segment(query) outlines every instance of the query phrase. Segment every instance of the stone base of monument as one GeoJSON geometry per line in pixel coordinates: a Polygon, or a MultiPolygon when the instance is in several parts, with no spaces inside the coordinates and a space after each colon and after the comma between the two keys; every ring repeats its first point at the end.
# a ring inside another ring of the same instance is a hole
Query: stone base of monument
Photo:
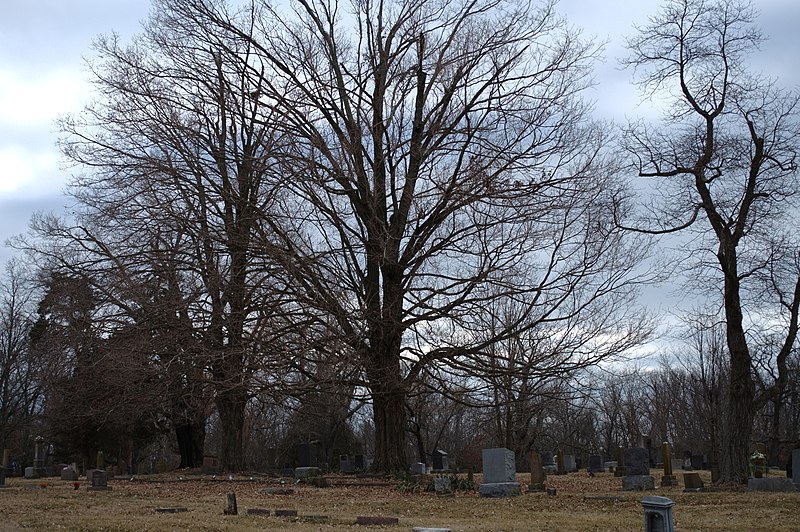
{"type": "Polygon", "coordinates": [[[660,485],[663,489],[663,487],[677,487],[679,484],[676,476],[672,475],[664,475],[661,479],[660,485]]]}
{"type": "Polygon", "coordinates": [[[795,486],[791,479],[785,478],[749,478],[747,486],[748,491],[784,492],[795,492],[796,490],[795,486]]]}
{"type": "Polygon", "coordinates": [[[480,485],[479,490],[480,497],[493,498],[498,498],[516,496],[521,496],[520,482],[505,482],[503,483],[485,483],[480,485]]]}
{"type": "Polygon", "coordinates": [[[529,484],[527,488],[527,492],[530,493],[544,492],[546,489],[544,484],[539,484],[537,485],[533,484],[529,484]]]}
{"type": "Polygon", "coordinates": [[[623,491],[642,491],[655,489],[655,478],[650,475],[635,475],[631,476],[623,476],[623,491]]]}
{"type": "Polygon", "coordinates": [[[303,479],[316,477],[320,476],[320,467],[297,467],[294,471],[294,475],[296,479],[303,479]]]}

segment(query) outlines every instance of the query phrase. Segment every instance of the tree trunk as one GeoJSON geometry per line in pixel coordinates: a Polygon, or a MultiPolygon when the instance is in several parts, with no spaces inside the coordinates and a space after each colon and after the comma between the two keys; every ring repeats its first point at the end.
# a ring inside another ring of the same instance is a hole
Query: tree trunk
{"type": "Polygon", "coordinates": [[[243,441],[244,414],[247,398],[245,388],[238,386],[218,391],[215,401],[220,419],[221,442],[220,449],[220,467],[225,472],[239,472],[243,470],[243,441]]]}
{"type": "Polygon", "coordinates": [[[408,465],[406,455],[406,415],[404,401],[404,394],[393,386],[387,386],[387,391],[376,391],[373,386],[373,413],[376,432],[376,456],[373,466],[376,471],[395,472],[406,471],[408,465]]]}
{"type": "Polygon", "coordinates": [[[724,299],[726,318],[726,333],[730,359],[730,379],[729,402],[726,427],[727,437],[723,438],[720,472],[720,481],[726,482],[746,483],[749,471],[748,459],[755,408],[754,404],[755,388],[751,372],[751,359],[744,332],[739,289],[739,282],[736,266],[735,250],[729,249],[726,254],[720,256],[720,263],[725,273],[725,282],[724,299]]]}

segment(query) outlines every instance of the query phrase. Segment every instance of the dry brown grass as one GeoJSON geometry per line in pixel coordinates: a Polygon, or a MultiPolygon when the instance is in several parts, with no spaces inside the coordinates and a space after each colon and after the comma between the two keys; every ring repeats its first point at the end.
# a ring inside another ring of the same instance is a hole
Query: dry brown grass
{"type": "MultiPolygon", "coordinates": [[[[177,475],[126,480],[111,480],[111,491],[87,491],[84,482],[76,492],[71,482],[46,478],[47,488],[34,489],[40,482],[12,478],[7,481],[8,487],[0,491],[0,530],[118,530],[122,531],[163,530],[228,530],[233,531],[268,530],[302,532],[314,530],[363,530],[370,529],[409,530],[415,526],[440,527],[469,531],[639,530],[643,529],[643,513],[640,501],[645,495],[662,495],[674,500],[675,527],[679,530],[760,530],[779,531],[800,530],[797,513],[800,506],[800,493],[751,493],[735,489],[683,494],[682,488],[660,489],[646,493],[622,492],[620,479],[604,472],[591,479],[586,472],[562,476],[549,476],[546,483],[557,490],[556,497],[535,493],[507,499],[482,499],[474,492],[459,492],[448,498],[429,493],[404,493],[395,485],[354,485],[348,477],[334,477],[332,488],[316,488],[305,485],[289,485],[295,490],[293,495],[265,495],[260,490],[278,483],[273,479],[211,480],[208,476],[188,475],[180,481],[177,475]],[[285,518],[243,515],[248,508],[297,509],[300,518],[285,518]],[[358,515],[398,517],[399,526],[366,527],[353,524],[358,515]],[[226,492],[236,492],[240,516],[223,516],[226,492]],[[188,512],[172,514],[155,513],[157,507],[186,507],[188,512]],[[313,515],[329,516],[327,523],[309,522],[306,518],[313,515]]],[[[529,475],[520,474],[518,478],[524,487],[529,475]]],[[[657,481],[661,474],[654,470],[657,481]]]]}

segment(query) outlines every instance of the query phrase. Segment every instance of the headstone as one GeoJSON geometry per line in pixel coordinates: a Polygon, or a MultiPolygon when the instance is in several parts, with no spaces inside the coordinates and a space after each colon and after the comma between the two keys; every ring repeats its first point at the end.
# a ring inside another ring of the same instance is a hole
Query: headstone
{"type": "Polygon", "coordinates": [[[579,471],[578,470],[576,459],[575,455],[565,454],[564,457],[564,468],[567,473],[579,471]]]}
{"type": "Polygon", "coordinates": [[[426,472],[426,465],[421,462],[417,462],[411,465],[411,473],[414,474],[425,474],[426,472]]]}
{"type": "Polygon", "coordinates": [[[78,480],[78,474],[76,470],[71,466],[65,466],[61,471],[61,480],[68,481],[73,481],[73,482],[78,480]]]}
{"type": "Polygon", "coordinates": [[[649,464],[649,453],[647,449],[643,448],[629,448],[624,451],[625,476],[646,475],[650,475],[649,464]]]}
{"type": "Polygon", "coordinates": [[[4,449],[3,453],[2,464],[0,464],[0,466],[7,470],[11,468],[11,454],[9,449],[4,449]]]}
{"type": "Polygon", "coordinates": [[[349,455],[339,455],[339,472],[347,474],[355,472],[355,463],[349,455]]]}
{"type": "Polygon", "coordinates": [[[98,451],[96,455],[96,469],[101,470],[105,470],[104,455],[103,451],[98,451]]]}
{"type": "Polygon", "coordinates": [[[304,479],[318,477],[320,474],[320,469],[317,467],[299,467],[294,469],[294,477],[298,479],[304,479]]]}
{"type": "Polygon", "coordinates": [[[360,471],[364,471],[368,469],[369,465],[368,463],[369,461],[366,456],[362,454],[354,455],[354,466],[356,470],[360,471]]]}
{"type": "Polygon", "coordinates": [[[563,450],[559,448],[556,453],[556,463],[557,467],[556,474],[559,475],[563,475],[567,473],[565,465],[564,455],[563,450]]]}
{"type": "Polygon", "coordinates": [[[549,451],[544,451],[540,453],[543,467],[551,466],[555,465],[553,452],[549,451]]]}
{"type": "Polygon", "coordinates": [[[95,491],[96,490],[109,490],[112,488],[107,485],[108,475],[105,470],[94,469],[87,472],[87,478],[90,482],[90,486],[86,489],[95,491]]]}
{"type": "Polygon", "coordinates": [[[226,506],[224,510],[224,515],[238,515],[238,507],[235,492],[229,492],[226,496],[226,506]]]}
{"type": "Polygon", "coordinates": [[[201,468],[201,472],[205,474],[217,474],[220,472],[219,465],[219,461],[217,455],[204,455],[202,464],[201,468]]]}
{"type": "Polygon", "coordinates": [[[691,466],[693,470],[700,470],[704,469],[704,455],[691,455],[691,466]]]}
{"type": "Polygon", "coordinates": [[[452,494],[452,488],[451,479],[448,477],[434,477],[434,489],[437,494],[443,495],[447,495],[452,494]]]}
{"type": "Polygon", "coordinates": [[[623,483],[623,491],[642,491],[655,489],[655,480],[653,476],[649,475],[627,475],[622,477],[623,483]]]}
{"type": "Polygon", "coordinates": [[[482,453],[483,465],[483,482],[479,489],[480,497],[504,497],[520,495],[520,485],[516,480],[516,470],[514,452],[505,448],[493,448],[491,449],[483,449],[482,453]]]}
{"type": "Polygon", "coordinates": [[[432,457],[433,465],[433,471],[444,471],[449,470],[448,455],[445,451],[441,450],[435,450],[432,457]]]}
{"type": "Polygon", "coordinates": [[[33,465],[36,477],[37,478],[46,476],[45,463],[45,459],[43,447],[44,439],[42,436],[37,436],[34,441],[35,442],[34,457],[34,463],[33,465]]]}
{"type": "Polygon", "coordinates": [[[24,478],[27,479],[34,479],[39,477],[36,474],[35,469],[34,467],[26,467],[24,470],[24,478]]]}
{"type": "Polygon", "coordinates": [[[661,453],[663,464],[663,469],[664,473],[661,480],[661,487],[670,487],[678,485],[677,479],[673,474],[669,444],[667,441],[662,443],[661,453]]]}
{"type": "Polygon", "coordinates": [[[792,466],[792,480],[796,487],[799,492],[800,490],[800,449],[794,449],[791,454],[792,466]]]}
{"type": "Polygon", "coordinates": [[[604,471],[604,467],[602,456],[597,454],[589,455],[588,468],[589,473],[596,473],[604,471]]]}
{"type": "Polygon", "coordinates": [[[691,451],[686,451],[684,452],[682,468],[685,471],[691,471],[693,470],[691,457],[692,457],[691,451]]]}
{"type": "Polygon", "coordinates": [[[626,466],[624,456],[624,451],[622,447],[618,445],[616,452],[616,459],[617,465],[614,472],[614,477],[621,477],[626,475],[626,466]]]}
{"type": "Polygon", "coordinates": [[[644,528],[645,532],[674,532],[674,526],[672,516],[673,501],[665,497],[656,496],[644,497],[641,503],[644,509],[644,528]]]}
{"type": "Polygon", "coordinates": [[[785,478],[774,477],[772,478],[749,478],[747,487],[748,491],[782,492],[795,492],[796,490],[794,483],[791,479],[785,478]]]}
{"type": "Polygon", "coordinates": [[[317,458],[317,443],[302,443],[297,445],[297,468],[318,467],[317,458]]]}
{"type": "Polygon", "coordinates": [[[531,474],[531,479],[528,488],[528,492],[537,492],[545,490],[546,473],[545,473],[540,454],[536,451],[531,451],[529,455],[531,474]]]}
{"type": "Polygon", "coordinates": [[[543,466],[545,473],[554,474],[558,471],[555,462],[554,454],[550,451],[544,451],[540,453],[542,461],[543,466]]]}
{"type": "Polygon", "coordinates": [[[357,516],[355,522],[357,525],[372,526],[394,526],[398,524],[399,518],[395,517],[373,516],[357,516]]]}
{"type": "Polygon", "coordinates": [[[687,472],[683,474],[684,482],[684,491],[689,492],[702,491],[704,488],[704,483],[700,477],[699,473],[693,472],[687,472]]]}
{"type": "Polygon", "coordinates": [[[7,487],[5,483],[6,473],[6,468],[4,467],[0,467],[0,488],[4,488],[7,487]]]}

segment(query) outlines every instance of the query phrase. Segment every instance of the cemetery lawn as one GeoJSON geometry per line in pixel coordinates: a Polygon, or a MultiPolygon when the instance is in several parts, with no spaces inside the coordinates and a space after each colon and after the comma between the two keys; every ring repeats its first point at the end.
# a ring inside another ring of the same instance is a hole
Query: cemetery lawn
{"type": "MultiPolygon", "coordinates": [[[[276,478],[239,476],[232,481],[213,479],[209,476],[190,473],[109,479],[110,491],[87,491],[84,478],[76,491],[72,482],[51,478],[35,481],[8,477],[5,488],[0,488],[0,530],[112,530],[116,531],[207,530],[245,531],[268,530],[304,532],[322,530],[410,530],[414,527],[445,527],[454,531],[609,530],[643,530],[643,512],[640,502],[645,495],[666,496],[675,502],[673,513],[676,530],[768,530],[772,532],[798,529],[796,513],[800,505],[800,493],[748,493],[739,487],[684,494],[681,470],[675,472],[682,486],[645,492],[622,492],[622,480],[604,472],[591,477],[584,471],[563,476],[548,476],[546,485],[557,489],[555,497],[542,493],[525,493],[529,474],[517,474],[523,490],[522,496],[504,499],[483,499],[474,491],[458,491],[451,498],[420,490],[409,492],[416,484],[373,478],[357,479],[351,476],[329,475],[330,487],[322,488],[288,482],[282,485],[295,491],[289,495],[264,494],[262,489],[282,486],[276,478]],[[377,516],[398,518],[398,525],[371,526],[355,525],[356,516],[377,516]],[[223,515],[228,492],[236,492],[239,515],[223,515]],[[276,509],[296,510],[299,517],[274,517],[276,509]],[[270,516],[246,514],[246,509],[270,509],[270,516]],[[156,508],[186,508],[179,513],[158,513],[156,508]],[[327,520],[317,521],[314,516],[327,516],[327,520]]],[[[710,481],[709,472],[700,472],[707,486],[710,481]]],[[[658,483],[661,472],[652,470],[658,483]]]]}

